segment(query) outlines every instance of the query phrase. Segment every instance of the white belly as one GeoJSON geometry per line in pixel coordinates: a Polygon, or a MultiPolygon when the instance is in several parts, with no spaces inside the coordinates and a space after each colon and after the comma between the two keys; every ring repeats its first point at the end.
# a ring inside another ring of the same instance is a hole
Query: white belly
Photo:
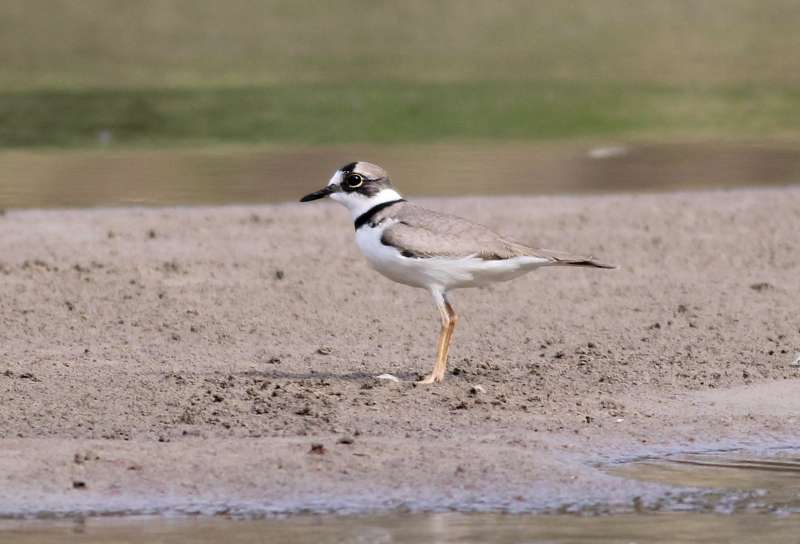
{"type": "Polygon", "coordinates": [[[507,281],[548,263],[545,259],[533,257],[518,257],[502,260],[485,260],[472,256],[460,258],[435,257],[427,258],[410,258],[402,256],[399,250],[381,243],[381,237],[386,224],[377,227],[363,226],[356,233],[356,242],[370,263],[375,269],[394,281],[412,286],[445,291],[452,288],[472,287],[500,281],[507,281]]]}

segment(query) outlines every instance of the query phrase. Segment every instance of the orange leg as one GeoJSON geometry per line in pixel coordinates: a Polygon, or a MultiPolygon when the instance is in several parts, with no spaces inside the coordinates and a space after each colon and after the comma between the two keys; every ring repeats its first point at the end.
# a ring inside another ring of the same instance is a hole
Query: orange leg
{"type": "Polygon", "coordinates": [[[434,299],[441,314],[442,322],[437,348],[437,355],[433,370],[429,375],[417,383],[422,384],[429,384],[443,381],[445,375],[449,348],[456,323],[459,320],[457,315],[443,293],[437,292],[433,292],[434,299]]]}

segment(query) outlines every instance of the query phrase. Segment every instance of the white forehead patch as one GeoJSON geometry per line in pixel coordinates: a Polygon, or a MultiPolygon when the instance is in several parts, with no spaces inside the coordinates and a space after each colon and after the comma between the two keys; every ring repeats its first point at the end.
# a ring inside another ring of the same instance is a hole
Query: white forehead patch
{"type": "Polygon", "coordinates": [[[337,170],[334,175],[333,175],[329,181],[328,185],[330,186],[331,185],[340,184],[342,180],[342,174],[341,170],[337,170]]]}

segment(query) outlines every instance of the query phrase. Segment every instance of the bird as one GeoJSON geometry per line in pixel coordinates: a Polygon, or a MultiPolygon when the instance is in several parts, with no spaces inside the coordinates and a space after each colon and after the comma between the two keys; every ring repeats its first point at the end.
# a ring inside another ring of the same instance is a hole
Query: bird
{"type": "Polygon", "coordinates": [[[531,247],[500,235],[484,226],[459,217],[424,208],[407,201],[394,186],[387,172],[377,164],[361,161],[347,164],[336,171],[325,187],[300,198],[301,203],[329,198],[343,205],[349,210],[354,223],[356,243],[372,267],[393,281],[429,291],[441,316],[441,325],[433,371],[416,383],[429,384],[443,381],[446,373],[448,352],[458,317],[447,296],[452,289],[473,287],[510,280],[542,267],[563,266],[613,269],[618,267],[588,257],[531,247]]]}

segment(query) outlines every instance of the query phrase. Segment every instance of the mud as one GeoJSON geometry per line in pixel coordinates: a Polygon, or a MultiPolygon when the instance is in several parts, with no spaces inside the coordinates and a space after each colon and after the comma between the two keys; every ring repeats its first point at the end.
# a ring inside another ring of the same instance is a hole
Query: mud
{"type": "Polygon", "coordinates": [[[579,510],[590,504],[625,509],[665,494],[665,486],[607,475],[598,465],[617,459],[720,446],[796,445],[800,410],[800,368],[792,364],[800,350],[800,237],[800,188],[584,197],[505,197],[426,200],[430,207],[466,215],[526,242],[597,256],[623,266],[617,271],[550,269],[493,287],[453,292],[451,299],[460,316],[446,383],[431,388],[374,379],[385,372],[410,381],[431,369],[437,331],[436,310],[425,292],[394,284],[370,270],[356,249],[347,213],[333,205],[303,206],[299,204],[188,208],[8,211],[0,222],[0,515],[37,513],[374,511],[387,509],[548,511],[579,510]]]}

